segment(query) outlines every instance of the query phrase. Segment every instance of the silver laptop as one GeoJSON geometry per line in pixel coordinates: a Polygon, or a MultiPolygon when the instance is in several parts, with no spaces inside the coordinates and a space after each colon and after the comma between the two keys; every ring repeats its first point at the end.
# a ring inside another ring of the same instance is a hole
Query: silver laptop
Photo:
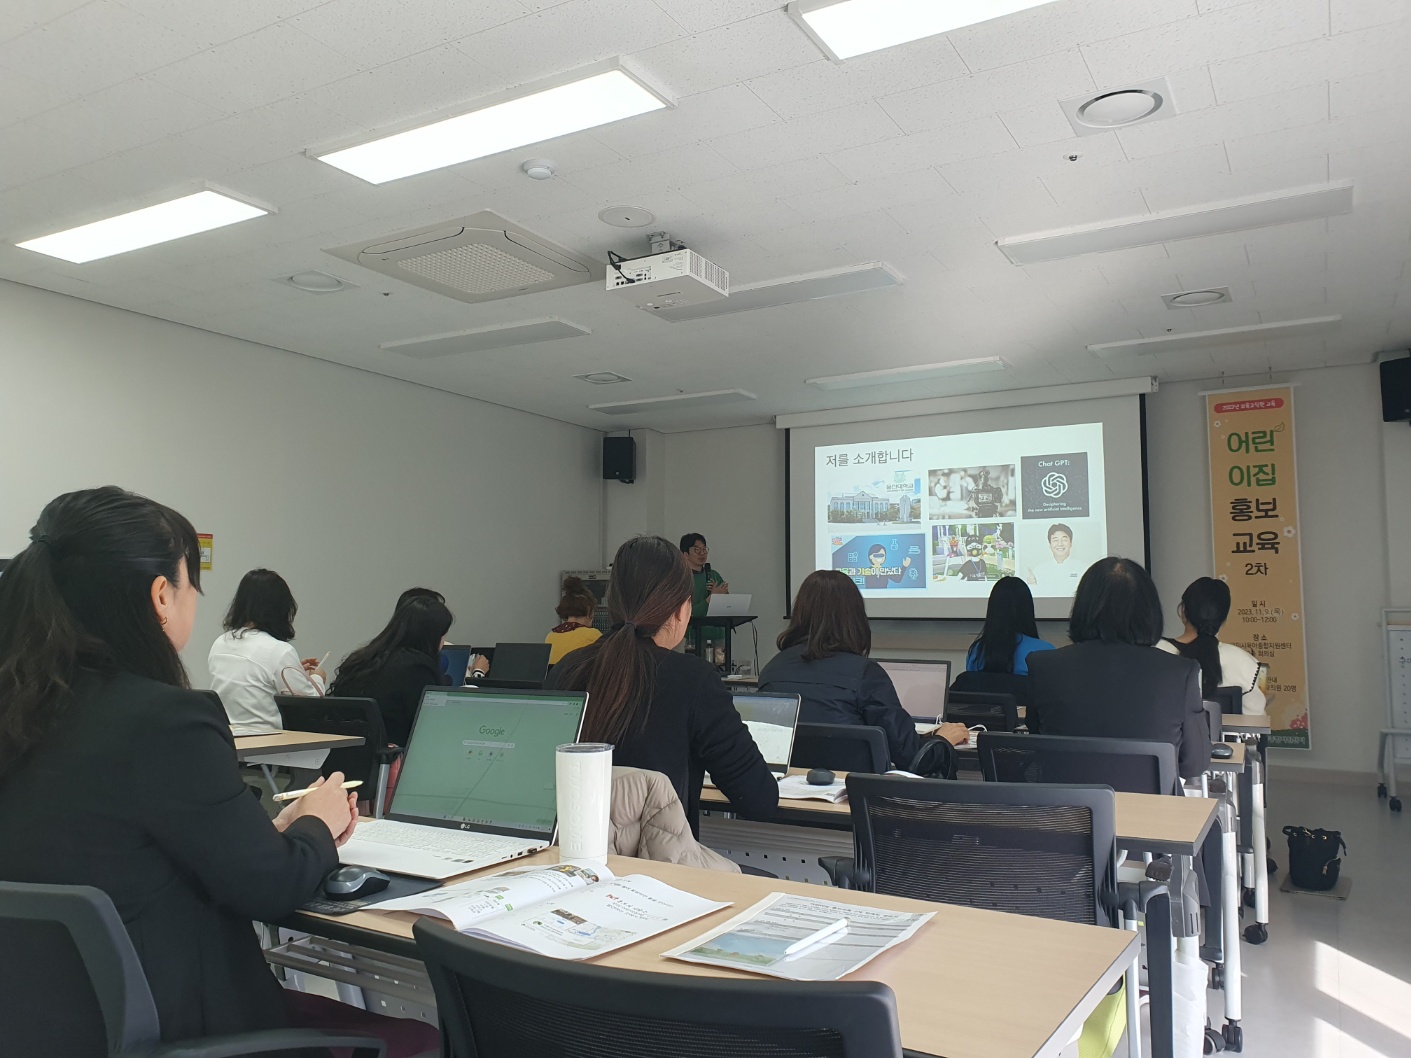
{"type": "Polygon", "coordinates": [[[950,679],[950,662],[945,660],[929,660],[909,659],[905,660],[879,659],[879,663],[891,680],[902,706],[918,725],[935,725],[944,714],[947,692],[950,679]]]}
{"type": "Polygon", "coordinates": [[[427,688],[424,693],[387,818],[360,822],[352,839],[339,850],[340,861],[428,879],[442,879],[541,851],[554,841],[556,829],[555,748],[579,738],[587,697],[580,692],[427,688]]]}
{"type": "Polygon", "coordinates": [[[708,607],[706,617],[737,617],[750,616],[751,594],[713,594],[708,597],[708,607]]]}
{"type": "Polygon", "coordinates": [[[764,693],[736,693],[732,695],[736,710],[744,721],[770,770],[778,777],[787,774],[797,725],[801,699],[799,695],[764,693]]]}

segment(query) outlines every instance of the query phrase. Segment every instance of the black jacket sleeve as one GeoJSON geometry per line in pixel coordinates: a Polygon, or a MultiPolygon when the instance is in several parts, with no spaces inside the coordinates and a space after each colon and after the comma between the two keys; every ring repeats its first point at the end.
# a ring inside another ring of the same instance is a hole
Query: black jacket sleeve
{"type": "Polygon", "coordinates": [[[778,784],[733,703],[730,693],[714,672],[701,665],[702,672],[692,697],[690,740],[693,754],[700,759],[718,788],[725,794],[731,805],[747,818],[767,818],[778,805],[778,784]]]}
{"type": "Polygon", "coordinates": [[[915,729],[915,722],[901,704],[891,681],[885,670],[878,663],[868,660],[859,689],[863,725],[880,727],[886,735],[893,766],[900,769],[908,769],[919,750],[920,740],[915,729]]]}
{"type": "Polygon", "coordinates": [[[1186,680],[1183,698],[1182,729],[1178,767],[1181,778],[1186,779],[1198,777],[1210,766],[1210,730],[1205,716],[1201,690],[1199,666],[1192,661],[1186,680]]]}
{"type": "Polygon", "coordinates": [[[245,918],[269,921],[283,918],[315,894],[321,878],[339,863],[333,836],[319,819],[301,818],[281,834],[243,782],[235,757],[233,740],[224,711],[203,693],[178,692],[155,699],[138,736],[129,748],[131,791],[113,791],[113,797],[133,797],[132,814],[141,819],[157,844],[201,886],[215,903],[245,918]]]}

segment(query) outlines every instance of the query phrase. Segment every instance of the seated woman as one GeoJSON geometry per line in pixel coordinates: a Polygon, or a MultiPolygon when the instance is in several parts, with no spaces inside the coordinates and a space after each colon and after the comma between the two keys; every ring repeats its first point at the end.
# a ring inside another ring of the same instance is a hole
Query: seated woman
{"type": "Polygon", "coordinates": [[[863,599],[853,579],[835,570],[819,570],[809,574],[798,589],[790,623],[776,641],[780,652],[764,666],[759,678],[760,691],[798,694],[801,698],[800,718],[803,722],[876,726],[885,732],[894,767],[909,769],[921,745],[912,717],[905,711],[885,670],[870,658],[871,634],[863,599]]]}
{"type": "Polygon", "coordinates": [[[1223,686],[1238,687],[1242,695],[1242,714],[1264,715],[1266,706],[1265,695],[1258,685],[1259,662],[1249,653],[1237,646],[1218,640],[1218,634],[1228,616],[1231,605],[1231,593],[1227,584],[1214,578],[1202,577],[1191,583],[1183,594],[1178,612],[1185,629],[1180,636],[1159,641],[1158,648],[1199,662],[1202,676],[1202,695],[1211,700],[1216,689],[1223,686]]]}
{"type": "Polygon", "coordinates": [[[1030,589],[1020,577],[1004,576],[996,582],[990,593],[985,621],[981,632],[967,652],[966,670],[972,672],[992,672],[1023,676],[1028,674],[1028,656],[1034,652],[1054,649],[1053,645],[1038,637],[1033,599],[1030,589]]]}
{"type": "Polygon", "coordinates": [[[1210,740],[1201,698],[1199,665],[1149,648],[1159,641],[1163,617],[1157,589],[1144,568],[1130,559],[1108,557],[1093,564],[1080,579],[1072,607],[1068,633],[1073,645],[1029,655],[1031,703],[1027,720],[1031,732],[1056,735],[1102,737],[1168,742],[1176,748],[1180,776],[1187,779],[1200,775],[1210,764],[1210,740]]]}
{"type": "Polygon", "coordinates": [[[367,644],[348,654],[337,671],[331,693],[337,696],[371,698],[376,701],[382,714],[387,738],[393,745],[405,746],[409,738],[425,687],[443,685],[447,682],[440,670],[440,651],[454,618],[443,602],[429,596],[415,596],[400,605],[382,631],[367,644]]]}
{"type": "Polygon", "coordinates": [[[639,536],[623,544],[616,553],[606,600],[613,627],[602,639],[567,655],[549,674],[548,687],[588,691],[582,740],[612,743],[614,764],[665,773],[684,807],[693,835],[699,836],[698,818],[701,789],[706,772],[742,815],[758,819],[777,807],[778,786],[714,667],[701,658],[673,651],[683,640],[691,612],[691,576],[679,548],[659,536],[639,536]]]}
{"type": "Polygon", "coordinates": [[[561,623],[553,628],[546,636],[544,642],[551,646],[549,665],[555,664],[572,651],[596,642],[602,635],[592,624],[597,607],[597,598],[585,588],[580,578],[569,576],[563,581],[561,598],[556,610],[561,623]]]}
{"type": "Polygon", "coordinates": [[[235,735],[263,734],[282,729],[282,720],[274,699],[276,694],[322,695],[326,678],[316,659],[301,659],[289,642],[295,637],[293,624],[298,608],[287,583],[278,573],[265,569],[255,569],[244,574],[224,619],[224,633],[215,640],[207,657],[212,689],[219,695],[235,735]]]}
{"type": "Polygon", "coordinates": [[[436,1034],[421,1023],[383,1018],[282,988],[264,961],[251,920],[278,921],[312,898],[358,820],[351,796],[340,789],[341,773],[284,809],[272,822],[241,780],[227,718],[208,692],[192,691],[178,654],[188,641],[195,615],[200,573],[197,535],[189,521],[167,507],[116,488],[106,487],[61,495],[45,507],[26,547],[0,578],[0,880],[94,886],[110,896],[131,938],[151,990],[164,1042],[331,1021],[326,1009],[340,1013],[339,1024],[400,1041],[392,1053],[408,1056],[436,1046],[436,1034]]]}

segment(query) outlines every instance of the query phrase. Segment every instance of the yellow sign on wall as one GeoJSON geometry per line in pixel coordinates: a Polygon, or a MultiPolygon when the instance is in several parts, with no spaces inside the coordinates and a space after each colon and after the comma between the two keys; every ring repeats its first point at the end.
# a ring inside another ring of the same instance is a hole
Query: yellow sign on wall
{"type": "Polygon", "coordinates": [[[1220,639],[1239,645],[1268,667],[1266,688],[1273,746],[1310,749],[1310,739],[1292,389],[1288,386],[1206,393],[1211,474],[1211,511],[1216,576],[1230,585],[1233,607],[1220,639]]]}
{"type": "Polygon", "coordinates": [[[213,569],[213,534],[203,533],[197,533],[200,560],[200,568],[203,572],[213,569]]]}

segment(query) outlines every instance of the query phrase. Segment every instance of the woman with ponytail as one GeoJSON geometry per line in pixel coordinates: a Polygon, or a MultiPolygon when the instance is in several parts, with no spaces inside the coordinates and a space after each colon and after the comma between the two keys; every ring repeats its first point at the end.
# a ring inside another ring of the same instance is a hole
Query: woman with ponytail
{"type": "Polygon", "coordinates": [[[1214,578],[1202,577],[1191,583],[1183,593],[1178,612],[1185,629],[1180,636],[1164,639],[1157,644],[1160,649],[1197,661],[1201,667],[1203,697],[1211,700],[1217,687],[1239,687],[1242,693],[1242,714],[1264,715],[1266,707],[1265,695],[1258,685],[1258,662],[1252,655],[1235,645],[1219,641],[1218,636],[1231,608],[1231,593],[1227,584],[1214,578]]]}
{"type": "MultiPolygon", "coordinates": [[[[190,638],[200,586],[199,547],[192,524],[175,510],[112,486],[63,494],[43,508],[27,548],[0,575],[0,881],[96,886],[111,898],[132,940],[152,993],[164,1042],[322,1021],[382,1034],[366,1013],[325,1000],[327,1010],[310,1010],[317,998],[284,992],[265,963],[251,920],[278,921],[314,896],[358,819],[339,772],[271,820],[240,776],[227,717],[214,693],[191,690],[179,654],[190,638]]],[[[420,1032],[412,1054],[436,1044],[420,1032]]]]}
{"type": "Polygon", "coordinates": [[[614,765],[660,771],[669,778],[684,808],[693,833],[697,835],[700,794],[706,772],[742,815],[759,818],[777,807],[778,785],[735,708],[731,696],[713,666],[703,659],[673,651],[684,637],[691,614],[692,578],[679,547],[660,537],[642,535],[624,543],[616,552],[606,599],[612,629],[597,642],[568,654],[550,673],[549,686],[589,693],[582,739],[614,745],[614,765]]]}

